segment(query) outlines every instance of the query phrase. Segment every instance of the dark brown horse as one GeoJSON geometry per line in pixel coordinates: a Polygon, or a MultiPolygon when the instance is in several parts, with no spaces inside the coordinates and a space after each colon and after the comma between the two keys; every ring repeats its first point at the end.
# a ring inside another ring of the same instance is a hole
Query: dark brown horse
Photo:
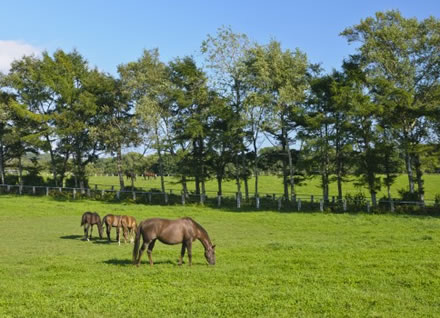
{"type": "Polygon", "coordinates": [[[101,219],[98,213],[94,212],[86,212],[82,215],[81,222],[81,226],[84,226],[84,240],[88,240],[92,238],[92,235],[93,225],[97,225],[99,234],[99,236],[102,240],[103,229],[102,226],[101,219]],[[90,227],[90,237],[88,237],[88,231],[90,227]]]}
{"type": "Polygon", "coordinates": [[[154,265],[151,256],[156,240],[166,244],[172,245],[182,243],[181,254],[179,260],[179,265],[182,264],[186,248],[188,252],[189,267],[192,263],[192,242],[197,239],[201,242],[205,249],[205,257],[210,265],[215,265],[215,245],[212,244],[208,234],[202,226],[190,218],[187,217],[175,220],[171,220],[158,218],[148,219],[141,222],[138,227],[136,234],[135,243],[133,251],[133,263],[139,267],[143,253],[148,245],[148,255],[150,266],[154,265]],[[141,235],[143,239],[142,247],[139,249],[141,235]]]}
{"type": "Polygon", "coordinates": [[[134,242],[135,232],[136,234],[137,224],[136,219],[132,216],[123,215],[121,220],[121,224],[123,229],[124,239],[125,244],[128,240],[128,236],[130,236],[130,242],[134,242]]]}

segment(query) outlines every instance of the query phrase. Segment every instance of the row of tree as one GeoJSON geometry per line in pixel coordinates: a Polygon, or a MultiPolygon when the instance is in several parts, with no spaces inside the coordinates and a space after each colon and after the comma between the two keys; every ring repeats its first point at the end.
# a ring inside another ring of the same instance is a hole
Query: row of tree
{"type": "Polygon", "coordinates": [[[377,192],[383,184],[389,189],[402,162],[408,177],[408,190],[422,201],[424,196],[422,158],[428,153],[438,157],[440,122],[440,21],[433,17],[421,21],[405,18],[397,11],[387,11],[366,19],[340,33],[350,42],[359,43],[357,53],[344,60],[341,70],[326,75],[319,65],[311,64],[302,50],[283,50],[279,42],[273,41],[266,45],[251,42],[246,35],[232,32],[230,28],[221,28],[202,43],[201,50],[206,58],[206,69],[201,69],[192,57],[177,58],[168,63],[161,62],[157,49],[144,51],[139,60],[118,66],[118,79],[89,67],[86,60],[76,51],[68,53],[58,49],[52,56],[46,52],[41,57],[27,56],[14,62],[8,74],[1,77],[0,116],[0,174],[4,184],[5,166],[10,159],[20,159],[28,152],[43,152],[50,154],[50,168],[55,185],[63,183],[69,162],[73,163],[73,172],[77,186],[84,187],[87,165],[97,160],[99,154],[106,152],[116,159],[121,188],[124,187],[123,149],[142,146],[155,150],[163,192],[166,188],[163,179],[165,158],[172,158],[175,173],[186,194],[188,181],[194,181],[196,193],[204,193],[206,179],[216,178],[220,194],[223,180],[232,176],[236,181],[238,192],[249,196],[248,179],[253,174],[257,196],[262,153],[260,149],[266,141],[273,143],[272,151],[266,151],[264,157],[281,163],[285,198],[289,200],[295,193],[295,186],[302,174],[320,174],[324,199],[328,199],[329,184],[335,177],[338,185],[338,198],[342,198],[342,183],[348,171],[355,171],[367,186],[374,206],[377,192]]]}

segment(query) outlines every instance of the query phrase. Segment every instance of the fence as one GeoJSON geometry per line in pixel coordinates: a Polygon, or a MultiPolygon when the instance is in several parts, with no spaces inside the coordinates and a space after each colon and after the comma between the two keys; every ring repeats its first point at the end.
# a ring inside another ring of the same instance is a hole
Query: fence
{"type": "Polygon", "coordinates": [[[0,184],[0,194],[7,194],[43,196],[50,196],[62,199],[79,199],[86,198],[98,200],[115,201],[129,200],[137,203],[171,205],[199,204],[221,208],[229,208],[241,210],[261,210],[298,211],[358,212],[363,211],[368,213],[380,211],[391,211],[402,210],[407,212],[424,211],[430,213],[440,213],[440,207],[439,202],[432,200],[420,201],[380,200],[374,208],[368,198],[357,199],[349,196],[341,200],[334,196],[325,201],[321,195],[295,195],[287,201],[282,194],[266,194],[244,198],[242,194],[236,193],[227,193],[220,196],[213,192],[201,194],[189,193],[185,194],[172,191],[162,192],[156,189],[150,191],[128,190],[124,191],[116,190],[114,186],[109,189],[99,188],[97,184],[92,188],[51,187],[45,186],[12,185],[0,184]]]}

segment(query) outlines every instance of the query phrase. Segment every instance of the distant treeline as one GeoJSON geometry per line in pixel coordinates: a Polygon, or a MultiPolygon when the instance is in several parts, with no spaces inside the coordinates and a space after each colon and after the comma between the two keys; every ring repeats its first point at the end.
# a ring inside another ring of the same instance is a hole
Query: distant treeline
{"type": "MultiPolygon", "coordinates": [[[[200,46],[205,59],[205,70],[190,56],[176,58],[168,63],[161,62],[158,49],[146,50],[138,60],[118,66],[118,78],[89,67],[85,58],[78,51],[68,52],[59,49],[52,55],[45,51],[41,57],[27,56],[13,62],[9,74],[0,75],[0,178],[5,183],[5,169],[16,169],[22,184],[24,166],[28,169],[27,176],[36,176],[43,167],[35,158],[24,165],[23,160],[33,154],[45,154],[54,185],[64,184],[68,171],[73,175],[71,181],[77,187],[84,187],[87,181],[87,169],[103,169],[109,163],[113,164],[111,171],[119,175],[120,185],[124,189],[124,176],[153,171],[161,177],[168,173],[178,177],[183,191],[187,193],[187,182],[195,182],[196,193],[205,193],[205,180],[216,179],[221,194],[223,179],[237,180],[237,192],[249,195],[247,180],[253,174],[258,194],[258,175],[264,171],[283,175],[284,196],[287,201],[295,194],[295,185],[305,175],[320,174],[323,197],[328,200],[330,178],[337,178],[339,198],[342,198],[342,182],[348,174],[359,175],[370,193],[372,204],[376,206],[376,194],[383,185],[389,189],[397,174],[403,171],[408,175],[408,195],[420,200],[424,199],[423,172],[439,170],[440,100],[440,20],[433,17],[422,20],[403,18],[399,11],[386,11],[365,19],[340,33],[350,42],[358,44],[356,53],[344,59],[340,70],[326,74],[318,64],[312,64],[304,51],[284,49],[275,39],[264,45],[250,41],[247,36],[222,26],[215,35],[208,35],[200,46]],[[157,155],[145,159],[142,153],[122,154],[131,147],[138,149],[153,149],[157,155]],[[114,158],[98,160],[103,153],[114,158]]],[[[165,193],[165,184],[162,177],[161,187],[165,193]]]]}

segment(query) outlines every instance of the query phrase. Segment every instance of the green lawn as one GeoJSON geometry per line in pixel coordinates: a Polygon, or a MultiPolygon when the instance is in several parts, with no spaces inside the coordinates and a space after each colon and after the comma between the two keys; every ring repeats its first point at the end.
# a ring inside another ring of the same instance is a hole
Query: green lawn
{"type": "Polygon", "coordinates": [[[388,215],[261,212],[238,213],[193,206],[152,206],[136,204],[118,204],[95,201],[57,201],[47,197],[13,196],[2,195],[0,201],[0,317],[166,317],[175,316],[198,317],[230,316],[245,317],[440,317],[440,218],[388,215]],[[152,268],[146,265],[146,256],[141,267],[137,268],[131,265],[132,244],[107,244],[105,240],[81,241],[80,215],[87,210],[97,211],[102,215],[109,213],[133,214],[139,220],[150,217],[192,217],[206,228],[217,247],[217,266],[208,266],[204,260],[202,244],[195,242],[193,250],[193,267],[176,265],[181,246],[167,246],[157,242],[153,255],[156,265],[152,268]]]}
{"type": "MultiPolygon", "coordinates": [[[[261,176],[259,183],[259,191],[261,194],[282,193],[282,178],[275,176],[261,176]]],[[[440,194],[440,174],[424,175],[425,184],[426,200],[434,200],[436,194],[440,194]]],[[[297,193],[300,195],[322,195],[322,191],[320,187],[320,180],[318,176],[307,180],[297,187],[297,193]]],[[[112,185],[119,189],[119,181],[118,177],[96,176],[91,176],[89,179],[90,186],[93,187],[96,183],[100,187],[108,188],[112,185]]],[[[356,187],[354,178],[353,176],[352,181],[348,181],[343,184],[343,189],[344,193],[356,194],[362,192],[369,197],[368,190],[364,187],[356,187]]],[[[135,182],[135,186],[144,188],[146,190],[153,188],[160,189],[160,177],[153,180],[148,180],[138,177],[135,182]]],[[[396,180],[392,188],[392,197],[399,197],[398,190],[408,188],[408,181],[406,175],[400,175],[396,180]]],[[[167,190],[172,189],[176,192],[180,193],[181,189],[181,185],[177,183],[177,179],[170,177],[165,177],[167,190]]],[[[236,185],[234,180],[224,181],[223,190],[225,193],[229,192],[236,193],[236,185]]],[[[206,183],[206,190],[209,192],[217,192],[217,181],[211,180],[206,183]]],[[[337,186],[335,181],[330,186],[330,195],[337,195],[337,186]]],[[[249,180],[249,189],[251,193],[254,191],[254,179],[249,180]]],[[[386,188],[382,186],[382,189],[378,196],[380,198],[386,195],[386,188]]],[[[194,190],[194,182],[188,184],[190,190],[194,190]]],[[[126,186],[131,185],[131,181],[125,179],[126,186]]]]}

